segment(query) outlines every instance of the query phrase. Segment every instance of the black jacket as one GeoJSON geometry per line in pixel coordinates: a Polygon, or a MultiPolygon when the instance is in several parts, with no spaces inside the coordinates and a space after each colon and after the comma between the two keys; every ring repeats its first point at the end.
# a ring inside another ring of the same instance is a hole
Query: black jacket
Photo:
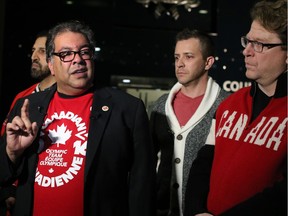
{"type": "MultiPolygon", "coordinates": [[[[117,215],[134,216],[150,216],[154,215],[155,163],[155,159],[150,137],[148,118],[143,102],[139,99],[134,97],[119,90],[106,88],[94,90],[92,110],[91,113],[84,174],[84,216],[113,216],[117,215]],[[102,106],[108,106],[110,110],[103,112],[102,106]]],[[[16,196],[16,203],[14,211],[14,215],[29,216],[33,208],[33,188],[35,176],[35,169],[38,158],[37,149],[38,145],[37,140],[26,150],[22,162],[16,169],[12,169],[5,150],[6,142],[5,135],[1,137],[0,154],[0,186],[11,183],[17,178],[19,181],[16,196]]],[[[30,104],[29,108],[31,121],[36,121],[38,125],[42,125],[49,103],[56,90],[56,85],[50,90],[33,94],[26,97],[30,99],[30,104]]],[[[9,123],[15,115],[19,115],[21,107],[23,103],[23,99],[19,99],[15,105],[8,118],[9,123]]]]}

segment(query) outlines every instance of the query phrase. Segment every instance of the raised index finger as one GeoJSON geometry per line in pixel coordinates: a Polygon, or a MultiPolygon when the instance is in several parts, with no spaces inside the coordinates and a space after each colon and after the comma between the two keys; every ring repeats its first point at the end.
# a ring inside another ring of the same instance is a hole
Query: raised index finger
{"type": "Polygon", "coordinates": [[[27,99],[25,99],[23,104],[21,108],[21,118],[24,123],[25,127],[26,130],[30,131],[31,129],[31,122],[29,118],[29,100],[27,99]]]}

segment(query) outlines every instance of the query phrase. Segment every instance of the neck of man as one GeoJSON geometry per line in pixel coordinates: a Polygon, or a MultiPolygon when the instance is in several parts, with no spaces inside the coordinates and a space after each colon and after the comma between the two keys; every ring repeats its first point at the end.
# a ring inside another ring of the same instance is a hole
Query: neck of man
{"type": "Polygon", "coordinates": [[[55,82],[54,76],[51,75],[49,76],[44,79],[39,83],[39,87],[40,91],[43,91],[53,85],[55,82]]]}

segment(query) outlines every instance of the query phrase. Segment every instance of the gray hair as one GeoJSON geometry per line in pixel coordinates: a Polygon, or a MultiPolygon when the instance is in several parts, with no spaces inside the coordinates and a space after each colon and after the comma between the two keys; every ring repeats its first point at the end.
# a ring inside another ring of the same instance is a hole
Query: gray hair
{"type": "Polygon", "coordinates": [[[90,27],[82,22],[75,20],[70,20],[72,21],[63,22],[58,24],[50,29],[48,35],[46,43],[46,58],[47,62],[50,60],[55,50],[55,46],[54,41],[57,35],[58,35],[65,32],[72,32],[79,33],[85,36],[88,42],[88,45],[91,50],[95,51],[95,48],[96,44],[94,38],[94,33],[90,27]]]}

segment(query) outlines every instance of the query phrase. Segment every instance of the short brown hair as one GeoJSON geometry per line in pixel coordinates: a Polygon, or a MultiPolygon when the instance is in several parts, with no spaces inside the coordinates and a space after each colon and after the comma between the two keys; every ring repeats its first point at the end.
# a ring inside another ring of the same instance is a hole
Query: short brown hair
{"type": "Polygon", "coordinates": [[[275,32],[279,37],[282,43],[286,44],[286,46],[282,46],[283,49],[287,49],[287,0],[280,0],[274,1],[264,0],[256,3],[250,12],[252,20],[256,20],[257,21],[266,29],[271,32],[275,32]]]}
{"type": "Polygon", "coordinates": [[[203,58],[204,59],[205,59],[210,56],[214,56],[215,54],[215,47],[214,43],[212,39],[208,34],[208,33],[195,29],[190,29],[186,28],[181,31],[177,33],[176,38],[176,43],[179,41],[183,40],[187,40],[191,38],[195,38],[199,40],[200,41],[200,45],[203,58]]]}

